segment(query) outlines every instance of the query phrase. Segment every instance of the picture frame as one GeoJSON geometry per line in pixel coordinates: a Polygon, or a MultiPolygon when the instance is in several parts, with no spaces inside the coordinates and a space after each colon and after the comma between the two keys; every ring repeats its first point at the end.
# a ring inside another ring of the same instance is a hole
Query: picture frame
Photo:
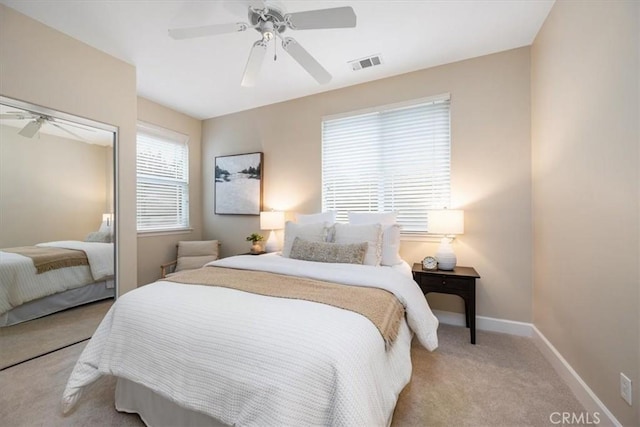
{"type": "Polygon", "coordinates": [[[224,215],[259,215],[262,209],[263,197],[263,152],[258,152],[221,156],[215,157],[214,176],[215,181],[214,190],[214,213],[224,215]]]}

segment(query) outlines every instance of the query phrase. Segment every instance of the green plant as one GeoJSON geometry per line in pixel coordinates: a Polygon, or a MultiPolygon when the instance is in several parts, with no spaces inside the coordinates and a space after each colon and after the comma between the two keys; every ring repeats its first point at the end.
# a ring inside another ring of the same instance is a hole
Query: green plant
{"type": "Polygon", "coordinates": [[[246,237],[246,241],[250,241],[254,244],[265,239],[264,238],[262,235],[256,233],[252,233],[250,236],[246,237]]]}

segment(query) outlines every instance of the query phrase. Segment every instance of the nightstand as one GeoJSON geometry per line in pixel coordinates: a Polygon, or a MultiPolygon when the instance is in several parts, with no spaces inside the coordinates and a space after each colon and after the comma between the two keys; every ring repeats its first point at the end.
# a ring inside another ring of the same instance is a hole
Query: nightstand
{"type": "Polygon", "coordinates": [[[475,281],[480,277],[473,267],[457,267],[452,271],[437,270],[431,271],[423,270],[421,263],[415,263],[412,269],[413,277],[420,287],[425,295],[431,292],[459,295],[464,301],[465,305],[466,325],[470,330],[472,344],[476,344],[475,311],[475,281]]]}

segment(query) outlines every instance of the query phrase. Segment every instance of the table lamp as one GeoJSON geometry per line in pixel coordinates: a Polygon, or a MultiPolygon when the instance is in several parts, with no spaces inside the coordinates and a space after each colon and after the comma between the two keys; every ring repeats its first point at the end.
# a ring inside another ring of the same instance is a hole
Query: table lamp
{"type": "Polygon", "coordinates": [[[280,211],[260,212],[260,228],[263,230],[271,230],[265,246],[265,252],[274,252],[278,250],[278,241],[275,234],[275,230],[284,229],[285,217],[284,212],[280,211]]]}
{"type": "Polygon", "coordinates": [[[438,262],[438,269],[443,270],[454,270],[457,260],[451,244],[456,235],[464,233],[464,210],[443,209],[441,210],[430,210],[428,213],[428,232],[431,234],[440,234],[444,235],[435,256],[438,262]]]}
{"type": "Polygon", "coordinates": [[[112,233],[113,227],[113,214],[109,213],[106,213],[102,214],[102,222],[99,231],[102,232],[107,232],[112,233]]]}

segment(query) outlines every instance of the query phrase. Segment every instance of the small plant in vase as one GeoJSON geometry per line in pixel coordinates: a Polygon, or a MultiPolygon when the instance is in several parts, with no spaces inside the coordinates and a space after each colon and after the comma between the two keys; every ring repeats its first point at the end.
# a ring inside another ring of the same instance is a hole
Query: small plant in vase
{"type": "Polygon", "coordinates": [[[256,233],[252,233],[250,236],[246,237],[246,241],[248,241],[252,242],[252,246],[251,247],[250,252],[255,254],[260,253],[262,252],[262,248],[260,244],[257,242],[263,241],[264,237],[261,235],[256,233]]]}

